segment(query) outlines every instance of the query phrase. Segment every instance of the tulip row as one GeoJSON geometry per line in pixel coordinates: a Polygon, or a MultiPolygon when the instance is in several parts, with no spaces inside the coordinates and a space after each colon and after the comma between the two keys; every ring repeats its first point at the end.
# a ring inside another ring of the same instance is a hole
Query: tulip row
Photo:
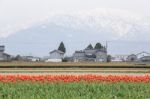
{"type": "Polygon", "coordinates": [[[140,76],[126,76],[128,75],[121,76],[117,76],[111,75],[107,76],[97,75],[39,75],[35,76],[31,75],[0,75],[0,82],[10,82],[25,81],[46,82],[78,82],[82,81],[91,82],[150,82],[150,75],[140,76]]]}

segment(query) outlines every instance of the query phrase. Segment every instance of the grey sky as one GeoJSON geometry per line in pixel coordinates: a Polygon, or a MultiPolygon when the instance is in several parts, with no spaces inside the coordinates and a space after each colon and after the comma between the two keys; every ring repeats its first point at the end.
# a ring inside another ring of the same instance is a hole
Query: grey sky
{"type": "Polygon", "coordinates": [[[115,9],[124,10],[135,13],[140,14],[146,16],[150,16],[150,12],[149,14],[148,12],[150,8],[149,3],[150,5],[150,0],[0,0],[0,36],[6,36],[20,29],[27,27],[48,17],[52,14],[55,13],[67,13],[74,12],[82,10],[89,10],[97,8],[106,8],[115,9]]]}

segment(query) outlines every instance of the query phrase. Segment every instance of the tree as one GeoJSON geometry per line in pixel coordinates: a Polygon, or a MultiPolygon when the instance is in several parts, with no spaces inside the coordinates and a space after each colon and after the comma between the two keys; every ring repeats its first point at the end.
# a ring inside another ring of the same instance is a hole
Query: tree
{"type": "Polygon", "coordinates": [[[94,48],[95,49],[102,49],[104,47],[100,44],[102,43],[97,43],[94,48]]]}
{"type": "Polygon", "coordinates": [[[107,55],[107,62],[111,62],[111,57],[112,59],[111,55],[107,55]]]}
{"type": "Polygon", "coordinates": [[[90,44],[89,44],[86,49],[93,49],[93,46],[90,44]]]}
{"type": "Polygon", "coordinates": [[[16,55],[18,56],[14,57],[14,60],[18,61],[22,60],[22,57],[20,55],[16,55]]]}
{"type": "Polygon", "coordinates": [[[58,48],[58,50],[62,51],[62,52],[66,53],[66,49],[63,42],[61,42],[58,48]]]}

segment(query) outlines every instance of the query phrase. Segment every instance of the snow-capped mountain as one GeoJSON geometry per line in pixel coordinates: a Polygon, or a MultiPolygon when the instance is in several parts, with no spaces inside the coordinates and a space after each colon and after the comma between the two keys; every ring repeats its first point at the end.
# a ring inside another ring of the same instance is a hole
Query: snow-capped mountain
{"type": "Polygon", "coordinates": [[[59,42],[64,41],[66,45],[68,52],[71,53],[75,50],[79,50],[84,48],[85,47],[90,43],[103,42],[101,43],[105,44],[105,41],[115,41],[115,44],[112,43],[110,47],[110,52],[116,53],[127,53],[132,52],[136,49],[132,47],[136,47],[139,50],[145,50],[150,50],[150,47],[149,49],[146,47],[148,46],[141,43],[142,46],[138,48],[138,47],[135,46],[141,42],[150,42],[150,21],[149,19],[142,16],[132,14],[124,11],[116,10],[104,9],[106,10],[99,9],[95,9],[97,10],[86,11],[82,11],[77,13],[65,14],[56,14],[52,16],[51,15],[48,19],[28,28],[19,30],[19,31],[11,35],[6,38],[1,39],[1,43],[2,42],[8,47],[8,51],[12,53],[23,53],[27,54],[32,53],[36,55],[47,55],[50,50],[57,49],[59,42]],[[122,47],[117,47],[122,45],[124,44],[126,48],[127,49],[122,49],[122,47]],[[125,42],[120,42],[123,41],[125,42]]]}
{"type": "MultiPolygon", "coordinates": [[[[139,15],[134,15],[130,13],[124,12],[119,10],[101,9],[95,9],[97,10],[93,10],[86,12],[86,11],[78,13],[67,15],[59,15],[51,17],[48,22],[51,23],[53,23],[59,26],[65,27],[76,30],[94,31],[92,32],[93,34],[97,33],[102,35],[105,33],[109,32],[109,35],[107,35],[108,39],[111,38],[117,40],[117,39],[124,40],[138,40],[138,41],[140,40],[136,38],[139,37],[143,37],[145,38],[145,40],[149,40],[149,38],[146,38],[145,37],[148,37],[145,35],[150,35],[149,30],[150,32],[150,21],[149,19],[139,15]]],[[[143,40],[142,38],[141,40],[143,40]]]]}

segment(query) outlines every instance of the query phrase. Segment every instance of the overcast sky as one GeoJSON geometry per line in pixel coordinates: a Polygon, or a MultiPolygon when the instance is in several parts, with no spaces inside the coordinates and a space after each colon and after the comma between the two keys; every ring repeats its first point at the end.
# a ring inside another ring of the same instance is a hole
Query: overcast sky
{"type": "Polygon", "coordinates": [[[150,16],[149,10],[150,8],[149,3],[150,5],[150,0],[0,0],[0,37],[9,35],[9,34],[13,33],[18,30],[29,26],[35,23],[43,20],[53,14],[58,13],[66,13],[75,12],[83,10],[89,10],[99,8],[108,8],[113,9],[124,10],[128,11],[132,13],[140,14],[146,16],[150,16]]]}

